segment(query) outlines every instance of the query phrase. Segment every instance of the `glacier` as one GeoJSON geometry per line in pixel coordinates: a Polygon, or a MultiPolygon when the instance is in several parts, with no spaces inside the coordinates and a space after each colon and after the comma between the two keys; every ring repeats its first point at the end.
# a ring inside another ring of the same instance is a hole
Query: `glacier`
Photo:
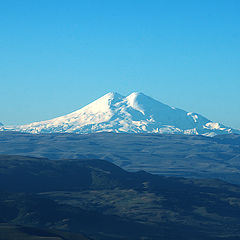
{"type": "Polygon", "coordinates": [[[197,113],[184,111],[184,110],[172,107],[158,101],[140,92],[134,92],[126,97],[114,92],[110,92],[84,107],[69,114],[49,120],[14,126],[0,126],[0,131],[17,131],[31,133],[77,133],[82,134],[86,133],[107,132],[113,132],[118,133],[122,132],[133,133],[145,133],[180,134],[214,136],[220,134],[240,133],[240,131],[223,125],[223,124],[214,122],[197,113]]]}

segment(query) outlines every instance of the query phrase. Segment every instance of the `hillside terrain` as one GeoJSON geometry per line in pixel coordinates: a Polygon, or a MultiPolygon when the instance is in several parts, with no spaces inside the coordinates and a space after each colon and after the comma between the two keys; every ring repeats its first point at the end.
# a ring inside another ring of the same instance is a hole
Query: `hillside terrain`
{"type": "Polygon", "coordinates": [[[0,154],[9,154],[56,159],[102,159],[113,163],[129,171],[136,171],[143,170],[151,173],[172,176],[178,176],[204,178],[218,178],[233,183],[240,184],[240,135],[219,135],[212,138],[203,136],[174,135],[158,134],[144,134],[108,133],[86,134],[82,135],[76,134],[32,134],[13,132],[0,132],[0,154]]]}
{"type": "Polygon", "coordinates": [[[74,233],[82,233],[89,238],[97,240],[138,239],[157,240],[161,239],[180,240],[198,240],[202,239],[213,240],[221,239],[226,240],[240,239],[240,187],[217,180],[190,179],[152,175],[143,171],[133,173],[127,172],[107,161],[94,159],[90,160],[52,160],[19,156],[0,155],[0,208],[1,212],[0,219],[1,223],[41,229],[60,231],[55,239],[59,239],[62,231],[74,233]]]}
{"type": "Polygon", "coordinates": [[[18,226],[4,223],[0,224],[0,240],[74,240],[91,240],[79,234],[75,234],[67,232],[52,230],[33,228],[35,227],[18,226]]]}

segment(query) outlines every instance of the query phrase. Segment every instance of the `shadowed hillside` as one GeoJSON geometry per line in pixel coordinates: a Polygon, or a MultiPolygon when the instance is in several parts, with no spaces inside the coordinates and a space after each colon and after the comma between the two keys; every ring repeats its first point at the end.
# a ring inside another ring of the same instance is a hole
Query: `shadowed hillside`
{"type": "Polygon", "coordinates": [[[2,155],[0,159],[0,212],[0,222],[45,229],[55,229],[67,231],[74,233],[83,233],[93,239],[99,240],[126,239],[168,239],[177,240],[222,239],[227,240],[240,238],[240,187],[217,180],[202,180],[157,176],[142,171],[134,173],[127,172],[109,162],[102,160],[52,160],[36,158],[2,155]]]}
{"type": "Polygon", "coordinates": [[[201,136],[171,135],[149,134],[120,134],[106,133],[79,135],[77,134],[51,134],[35,135],[29,134],[0,132],[0,153],[5,154],[24,155],[36,157],[43,157],[51,159],[102,159],[113,163],[129,171],[135,171],[144,170],[151,173],[172,176],[176,176],[200,178],[218,178],[233,183],[240,184],[240,135],[225,135],[217,136],[212,138],[201,136]]]}
{"type": "Polygon", "coordinates": [[[73,240],[71,239],[78,240],[88,240],[87,238],[79,234],[76,234],[65,232],[53,230],[46,230],[29,227],[16,226],[7,224],[0,224],[0,240],[73,240]]]}

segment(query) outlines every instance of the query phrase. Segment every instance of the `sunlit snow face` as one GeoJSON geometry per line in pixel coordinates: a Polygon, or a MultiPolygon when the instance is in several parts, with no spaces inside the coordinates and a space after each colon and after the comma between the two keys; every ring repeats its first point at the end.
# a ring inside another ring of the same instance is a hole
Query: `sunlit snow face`
{"type": "Polygon", "coordinates": [[[177,108],[171,107],[141,93],[135,92],[126,97],[112,92],[107,94],[77,111],[71,113],[51,120],[44,121],[18,126],[5,126],[0,127],[0,131],[7,130],[13,130],[34,133],[70,132],[77,133],[112,132],[132,132],[139,133],[146,132],[150,133],[185,134],[198,134],[210,136],[226,133],[236,132],[238,131],[226,127],[218,123],[214,123],[199,114],[185,111],[177,108]]]}

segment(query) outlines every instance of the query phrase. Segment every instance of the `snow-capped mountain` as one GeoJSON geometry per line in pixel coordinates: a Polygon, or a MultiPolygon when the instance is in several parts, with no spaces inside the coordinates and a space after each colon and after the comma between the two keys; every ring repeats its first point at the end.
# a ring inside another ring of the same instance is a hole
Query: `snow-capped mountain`
{"type": "Polygon", "coordinates": [[[185,111],[177,108],[171,107],[141,93],[135,92],[126,97],[112,92],[107,94],[86,106],[72,113],[46,121],[36,122],[26,125],[2,127],[2,130],[12,130],[33,133],[53,133],[57,132],[80,133],[109,132],[153,133],[186,134],[199,134],[209,136],[213,136],[217,134],[240,133],[240,131],[227,127],[219,123],[212,122],[199,114],[185,111]]]}

